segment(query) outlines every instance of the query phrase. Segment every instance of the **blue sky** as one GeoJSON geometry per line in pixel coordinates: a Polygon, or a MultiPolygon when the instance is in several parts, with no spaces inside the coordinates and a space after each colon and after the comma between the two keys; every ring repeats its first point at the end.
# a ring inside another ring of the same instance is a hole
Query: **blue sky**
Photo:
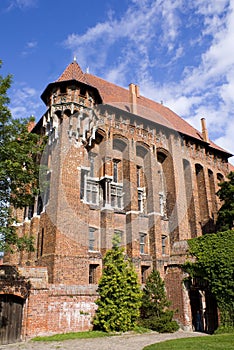
{"type": "Polygon", "coordinates": [[[130,82],[138,84],[143,95],[163,103],[200,130],[200,117],[206,118],[210,138],[222,147],[234,154],[234,0],[198,0],[194,1],[180,0],[69,0],[64,1],[52,0],[0,0],[0,59],[4,62],[0,74],[12,73],[14,81],[10,90],[12,114],[18,117],[34,114],[38,120],[46,110],[40,99],[40,95],[49,83],[56,80],[75,55],[81,68],[126,88],[130,82]]]}

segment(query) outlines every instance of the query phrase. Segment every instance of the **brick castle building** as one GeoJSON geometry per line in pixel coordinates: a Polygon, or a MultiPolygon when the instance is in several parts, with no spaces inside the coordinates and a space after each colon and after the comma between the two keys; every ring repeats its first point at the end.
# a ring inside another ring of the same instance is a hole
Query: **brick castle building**
{"type": "Polygon", "coordinates": [[[206,308],[211,332],[217,327],[217,310],[215,301],[206,286],[196,280],[184,282],[186,276],[180,267],[187,257],[187,240],[214,231],[217,214],[220,204],[216,194],[219,184],[231,170],[228,158],[232,155],[209,140],[204,118],[201,133],[165,106],[141,96],[138,85],[130,84],[129,91],[83,71],[75,61],[69,64],[58,80],[48,85],[41,97],[48,109],[32,131],[48,135],[48,143],[41,159],[40,193],[33,206],[17,213],[19,221],[17,228],[19,235],[32,235],[35,239],[35,253],[23,252],[5,256],[4,263],[0,268],[0,296],[2,324],[1,328],[2,344],[38,335],[90,329],[96,306],[97,284],[102,272],[104,254],[112,245],[113,236],[118,236],[127,256],[132,259],[139,276],[139,280],[143,285],[152,268],[158,269],[165,282],[168,297],[176,311],[175,318],[184,329],[192,329],[196,311],[206,308]]]}

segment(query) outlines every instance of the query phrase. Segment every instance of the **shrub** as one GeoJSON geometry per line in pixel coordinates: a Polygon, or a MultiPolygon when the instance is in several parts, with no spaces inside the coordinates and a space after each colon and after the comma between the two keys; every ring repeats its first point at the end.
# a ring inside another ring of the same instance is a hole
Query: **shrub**
{"type": "Polygon", "coordinates": [[[159,272],[154,269],[147,279],[145,287],[143,290],[142,304],[141,309],[141,317],[138,323],[142,326],[161,333],[170,332],[176,332],[179,328],[177,322],[172,320],[173,316],[173,311],[168,309],[171,303],[167,300],[166,293],[164,283],[161,278],[159,272]]]}
{"type": "Polygon", "coordinates": [[[93,322],[95,330],[96,329],[107,332],[125,332],[129,330],[133,330],[136,325],[140,313],[141,299],[142,294],[140,288],[137,275],[132,264],[124,258],[123,250],[114,245],[113,249],[107,252],[104,261],[105,266],[98,286],[99,298],[96,303],[98,306],[93,322]]]}
{"type": "Polygon", "coordinates": [[[172,316],[170,312],[165,312],[161,317],[153,316],[148,317],[150,318],[140,320],[140,325],[147,328],[160,333],[172,333],[178,330],[179,328],[179,326],[177,322],[173,320],[172,321],[172,316]]]}

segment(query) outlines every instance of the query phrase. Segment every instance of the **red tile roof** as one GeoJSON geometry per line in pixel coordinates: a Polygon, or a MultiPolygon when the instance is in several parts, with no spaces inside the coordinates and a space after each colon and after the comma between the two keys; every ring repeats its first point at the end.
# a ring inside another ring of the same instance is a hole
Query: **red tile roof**
{"type": "Polygon", "coordinates": [[[234,164],[233,166],[230,162],[229,164],[228,162],[229,168],[230,173],[231,171],[234,172],[234,164]]]}
{"type": "MultiPolygon", "coordinates": [[[[68,65],[57,81],[58,82],[70,80],[74,79],[96,88],[100,93],[103,103],[112,105],[125,110],[129,110],[129,90],[116,85],[91,74],[83,73],[79,65],[75,61],[68,65]]],[[[183,119],[167,107],[161,104],[140,95],[137,99],[137,114],[143,118],[151,121],[171,128],[182,134],[187,135],[200,141],[203,141],[202,134],[183,119]]],[[[210,141],[209,146],[227,154],[231,154],[210,141]]]]}
{"type": "Polygon", "coordinates": [[[76,80],[85,83],[87,83],[85,76],[82,71],[80,67],[76,61],[73,61],[72,63],[68,65],[64,71],[58,79],[57,82],[59,82],[71,80],[76,80]]]}

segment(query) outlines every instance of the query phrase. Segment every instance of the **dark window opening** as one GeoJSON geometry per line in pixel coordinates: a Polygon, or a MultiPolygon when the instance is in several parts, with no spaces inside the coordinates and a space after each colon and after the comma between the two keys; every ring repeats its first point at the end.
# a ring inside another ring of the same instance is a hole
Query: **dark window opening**
{"type": "Polygon", "coordinates": [[[97,269],[99,265],[97,264],[90,264],[89,267],[89,284],[97,284],[97,269]]]}
{"type": "Polygon", "coordinates": [[[40,256],[44,255],[43,254],[44,246],[44,228],[42,228],[41,233],[41,243],[40,252],[40,256]]]}
{"type": "Polygon", "coordinates": [[[67,90],[66,86],[60,86],[60,92],[61,94],[65,94],[67,91],[67,90]]]}
{"type": "Polygon", "coordinates": [[[166,242],[167,236],[163,235],[161,239],[162,247],[162,255],[166,255],[166,242]]]}
{"type": "Polygon", "coordinates": [[[149,267],[147,266],[141,266],[141,283],[144,284],[145,284],[147,279],[148,273],[147,274],[149,267]]]}
{"type": "Polygon", "coordinates": [[[137,166],[137,187],[141,187],[141,174],[142,168],[139,166],[137,166]]]}
{"type": "Polygon", "coordinates": [[[86,95],[86,91],[84,87],[81,87],[80,90],[80,95],[85,97],[86,95]]]}
{"type": "Polygon", "coordinates": [[[41,215],[40,214],[43,210],[43,202],[41,196],[38,196],[37,209],[37,215],[41,215]]]}
{"type": "Polygon", "coordinates": [[[82,168],[81,170],[81,174],[80,189],[80,199],[84,199],[85,191],[85,172],[82,168]]]}
{"type": "Polygon", "coordinates": [[[34,204],[33,204],[29,206],[28,211],[28,219],[32,219],[32,218],[34,214],[34,204]]]}

